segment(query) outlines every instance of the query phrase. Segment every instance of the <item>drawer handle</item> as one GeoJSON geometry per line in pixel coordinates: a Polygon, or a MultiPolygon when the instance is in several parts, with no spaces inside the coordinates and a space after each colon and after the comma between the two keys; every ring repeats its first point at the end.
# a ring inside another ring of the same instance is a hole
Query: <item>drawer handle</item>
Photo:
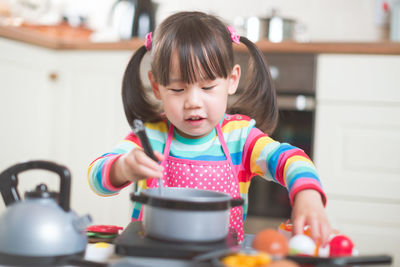
{"type": "Polygon", "coordinates": [[[49,76],[50,81],[55,82],[58,80],[59,76],[57,72],[51,72],[50,71],[49,76]]]}

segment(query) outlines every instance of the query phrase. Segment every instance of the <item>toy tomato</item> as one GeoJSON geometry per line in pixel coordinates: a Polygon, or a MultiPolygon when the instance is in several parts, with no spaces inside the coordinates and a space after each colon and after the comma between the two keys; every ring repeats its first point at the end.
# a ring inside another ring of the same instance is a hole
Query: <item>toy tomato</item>
{"type": "Polygon", "coordinates": [[[332,257],[339,256],[351,256],[352,254],[353,249],[354,245],[351,239],[344,235],[338,235],[334,237],[333,237],[329,243],[330,250],[328,254],[332,257]]]}

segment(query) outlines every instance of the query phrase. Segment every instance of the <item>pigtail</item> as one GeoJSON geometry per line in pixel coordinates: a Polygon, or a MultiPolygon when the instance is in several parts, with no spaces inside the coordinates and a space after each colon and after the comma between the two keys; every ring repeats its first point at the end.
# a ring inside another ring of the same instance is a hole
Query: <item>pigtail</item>
{"type": "Polygon", "coordinates": [[[125,114],[128,122],[131,126],[134,119],[140,119],[143,121],[157,121],[160,117],[160,113],[156,104],[151,100],[149,95],[146,91],[143,85],[140,75],[140,64],[147,50],[145,46],[142,46],[136,51],[130,60],[126,68],[123,79],[122,88],[122,97],[125,114]]]}
{"type": "Polygon", "coordinates": [[[249,70],[246,79],[244,88],[238,95],[237,99],[230,108],[229,113],[239,113],[244,114],[256,120],[257,127],[269,134],[272,134],[276,126],[278,118],[278,111],[275,88],[274,88],[268,66],[267,65],[261,52],[255,44],[246,38],[241,36],[239,41],[245,44],[249,51],[252,59],[249,65],[249,70]]]}

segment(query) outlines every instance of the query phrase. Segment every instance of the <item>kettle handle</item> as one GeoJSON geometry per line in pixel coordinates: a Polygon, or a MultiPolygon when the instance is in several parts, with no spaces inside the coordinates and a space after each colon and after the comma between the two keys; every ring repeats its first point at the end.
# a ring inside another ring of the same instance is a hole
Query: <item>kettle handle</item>
{"type": "Polygon", "coordinates": [[[16,164],[8,168],[1,173],[0,174],[0,190],[4,201],[7,206],[15,202],[20,200],[20,196],[17,189],[18,181],[18,174],[25,171],[33,169],[42,169],[54,172],[58,174],[60,178],[60,182],[59,199],[58,201],[61,208],[66,211],[70,211],[70,198],[71,176],[70,171],[65,166],[59,165],[53,162],[40,160],[35,160],[16,164]]]}

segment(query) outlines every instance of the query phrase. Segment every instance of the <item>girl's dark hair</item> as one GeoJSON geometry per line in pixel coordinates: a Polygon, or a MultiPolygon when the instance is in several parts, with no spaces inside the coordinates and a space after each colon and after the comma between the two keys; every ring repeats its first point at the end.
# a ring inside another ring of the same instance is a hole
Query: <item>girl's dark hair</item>
{"type": "MultiPolygon", "coordinates": [[[[164,86],[170,83],[171,58],[174,52],[178,58],[180,70],[180,81],[191,84],[204,79],[228,78],[234,66],[234,57],[231,36],[223,22],[214,16],[199,12],[179,12],[169,17],[161,23],[153,34],[151,54],[152,58],[151,68],[155,81],[164,86]]],[[[249,49],[251,58],[244,88],[238,93],[236,101],[228,107],[227,113],[240,113],[255,119],[258,128],[271,134],[276,126],[278,114],[275,91],[272,84],[270,74],[262,54],[253,42],[244,37],[240,37],[240,41],[249,49]]],[[[148,91],[144,87],[140,77],[140,64],[147,50],[143,45],[135,53],[128,64],[123,78],[122,95],[125,113],[130,126],[134,119],[138,118],[144,121],[155,121],[160,120],[162,111],[157,103],[153,101],[148,91]]]]}

